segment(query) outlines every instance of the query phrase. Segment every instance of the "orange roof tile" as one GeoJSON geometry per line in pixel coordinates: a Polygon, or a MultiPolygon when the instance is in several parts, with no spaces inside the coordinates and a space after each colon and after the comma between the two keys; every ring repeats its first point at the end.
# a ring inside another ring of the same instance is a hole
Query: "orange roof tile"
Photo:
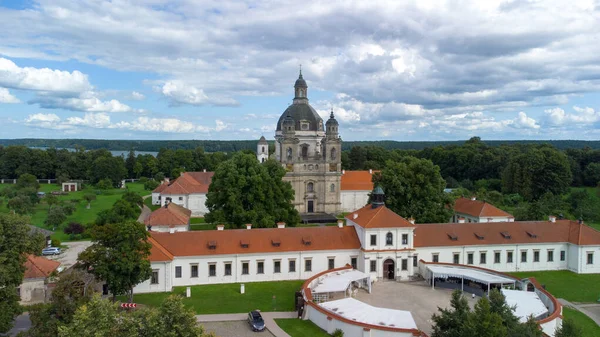
{"type": "Polygon", "coordinates": [[[488,245],[563,242],[568,242],[580,245],[600,245],[600,232],[585,225],[580,225],[576,221],[564,220],[556,220],[556,222],[542,221],[491,222],[487,223],[460,223],[422,224],[416,225],[414,243],[414,247],[460,246],[468,245],[488,245]]]}
{"type": "MultiPolygon", "coordinates": [[[[344,171],[341,177],[341,190],[351,190],[372,191],[373,189],[372,174],[367,170],[365,171],[344,171]]],[[[378,171],[373,171],[373,173],[380,172],[378,171]]]]}
{"type": "MultiPolygon", "coordinates": [[[[152,239],[153,247],[157,245],[173,256],[192,256],[251,253],[269,253],[295,251],[312,251],[325,250],[356,249],[360,248],[360,242],[353,227],[340,228],[331,226],[325,227],[303,227],[247,229],[231,230],[219,230],[164,233],[152,232],[152,239]],[[304,244],[302,237],[311,237],[310,244],[304,244]],[[241,242],[247,243],[247,248],[242,247],[241,242]],[[279,241],[278,245],[272,241],[279,241]],[[209,247],[210,242],[213,248],[209,247]]],[[[152,252],[150,261],[163,261],[166,257],[163,251],[157,251],[158,246],[152,252]]]]}
{"type": "Polygon", "coordinates": [[[385,206],[374,208],[370,205],[367,205],[360,209],[347,215],[346,219],[350,220],[364,228],[378,228],[401,227],[414,227],[415,225],[411,223],[385,206]]]}
{"type": "Polygon", "coordinates": [[[467,214],[476,217],[514,217],[509,213],[504,211],[484,201],[476,200],[472,200],[469,198],[462,197],[455,200],[454,212],[458,213],[467,214]]]}
{"type": "Polygon", "coordinates": [[[26,270],[24,276],[25,279],[32,278],[45,278],[47,277],[60,266],[60,262],[52,260],[39,256],[29,255],[25,263],[26,270]]]}
{"type": "Polygon", "coordinates": [[[164,181],[151,192],[155,193],[159,193],[161,192],[169,186],[169,183],[165,181],[164,181]]]}
{"type": "Polygon", "coordinates": [[[161,207],[150,214],[150,216],[143,222],[147,225],[156,226],[168,226],[170,227],[184,225],[188,225],[190,220],[191,212],[192,211],[172,202],[165,206],[161,207]]]}
{"type": "Polygon", "coordinates": [[[173,255],[169,252],[157,242],[156,241],[153,237],[149,237],[148,242],[152,244],[150,252],[149,261],[153,262],[157,262],[172,261],[173,259],[173,255]]]}
{"type": "Polygon", "coordinates": [[[180,176],[177,179],[161,192],[163,194],[184,194],[199,193],[206,194],[213,176],[215,172],[182,172],[180,176]]]}

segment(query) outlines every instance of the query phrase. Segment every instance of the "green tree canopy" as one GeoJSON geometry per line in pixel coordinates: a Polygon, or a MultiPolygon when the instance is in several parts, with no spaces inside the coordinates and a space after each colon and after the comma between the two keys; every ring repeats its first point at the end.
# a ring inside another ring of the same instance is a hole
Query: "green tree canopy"
{"type": "Polygon", "coordinates": [[[577,326],[573,320],[569,318],[565,318],[562,323],[561,327],[557,327],[554,337],[578,337],[583,336],[583,331],[581,327],[577,326]]]}
{"type": "Polygon", "coordinates": [[[28,214],[33,212],[33,205],[30,198],[26,196],[19,195],[9,199],[7,203],[7,207],[15,213],[22,215],[28,214]]]}
{"type": "Polygon", "coordinates": [[[17,188],[32,188],[36,190],[38,190],[40,186],[35,175],[34,177],[34,175],[27,173],[24,174],[20,175],[16,183],[17,188]]]}
{"type": "Polygon", "coordinates": [[[117,295],[128,294],[131,301],[133,294],[133,287],[138,284],[150,278],[151,272],[149,258],[151,245],[148,241],[149,234],[143,224],[131,220],[120,223],[111,223],[93,226],[90,231],[93,244],[78,256],[83,270],[90,270],[97,278],[106,282],[115,300],[117,295]]]}
{"type": "Polygon", "coordinates": [[[67,217],[62,207],[52,207],[48,212],[46,220],[44,222],[45,225],[53,228],[58,226],[63,223],[66,219],[67,217]]]}
{"type": "Polygon", "coordinates": [[[453,205],[453,200],[444,190],[446,183],[441,177],[439,167],[435,165],[429,160],[410,157],[405,157],[397,161],[388,161],[380,173],[373,176],[374,185],[381,185],[386,194],[386,206],[398,214],[406,218],[413,217],[420,223],[428,223],[447,222],[452,215],[452,210],[448,207],[453,205]]]}
{"type": "Polygon", "coordinates": [[[294,191],[289,183],[282,181],[285,171],[278,163],[269,160],[260,165],[253,154],[236,153],[232,158],[219,165],[212,179],[207,196],[206,204],[209,212],[205,217],[207,222],[232,224],[239,227],[249,222],[257,227],[272,227],[281,220],[291,226],[296,225],[300,219],[298,214],[291,202],[294,198],[294,191]]]}

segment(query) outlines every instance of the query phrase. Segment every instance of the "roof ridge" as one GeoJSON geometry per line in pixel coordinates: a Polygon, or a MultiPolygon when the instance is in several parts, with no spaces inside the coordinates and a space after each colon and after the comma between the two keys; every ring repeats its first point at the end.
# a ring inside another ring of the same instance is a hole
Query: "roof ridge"
{"type": "MultiPolygon", "coordinates": [[[[167,207],[167,211],[168,211],[180,220],[184,222],[186,220],[184,215],[179,212],[179,210],[172,209],[169,207],[167,207]]],[[[175,208],[178,208],[174,206],[172,206],[175,208]]],[[[169,204],[169,205],[170,206],[172,203],[169,204]]],[[[179,206],[178,204],[177,206],[179,206]]]]}
{"type": "Polygon", "coordinates": [[[148,241],[152,244],[168,257],[172,260],[174,257],[174,255],[167,249],[161,244],[151,236],[148,239],[148,241]]]}
{"type": "MultiPolygon", "coordinates": [[[[385,208],[385,205],[380,206],[382,207],[377,207],[379,208],[371,218],[365,225],[364,227],[367,228],[369,224],[370,224],[372,220],[373,221],[374,218],[378,216],[380,211],[384,208],[385,208]]],[[[368,205],[366,206],[364,207],[366,207],[370,206],[368,205]]]]}
{"type": "Polygon", "coordinates": [[[34,255],[30,255],[29,254],[28,259],[33,266],[44,275],[46,276],[46,273],[40,268],[32,257],[34,255]]]}

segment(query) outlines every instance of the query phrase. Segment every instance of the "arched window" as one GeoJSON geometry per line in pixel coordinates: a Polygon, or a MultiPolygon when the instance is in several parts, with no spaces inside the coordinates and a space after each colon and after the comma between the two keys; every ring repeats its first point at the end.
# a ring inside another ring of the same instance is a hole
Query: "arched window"
{"type": "Polygon", "coordinates": [[[330,154],[331,160],[336,160],[337,155],[337,151],[336,148],[332,148],[331,151],[331,156],[330,154]]]}
{"type": "Polygon", "coordinates": [[[308,145],[304,144],[301,149],[301,154],[303,159],[307,159],[308,155],[308,145]]]}
{"type": "Polygon", "coordinates": [[[289,148],[287,150],[287,159],[290,160],[292,159],[292,150],[293,149],[289,148]]]}
{"type": "Polygon", "coordinates": [[[393,245],[393,234],[391,233],[387,233],[386,236],[386,245],[393,245]]]}
{"type": "Polygon", "coordinates": [[[331,184],[330,187],[330,192],[335,192],[335,184],[331,184]]]}
{"type": "Polygon", "coordinates": [[[262,158],[261,162],[264,163],[265,162],[265,158],[262,158]]]}
{"type": "Polygon", "coordinates": [[[262,146],[262,153],[265,153],[265,148],[266,147],[262,146]]]}
{"type": "Polygon", "coordinates": [[[311,193],[314,192],[314,186],[312,182],[308,182],[310,183],[307,183],[307,193],[311,193]]]}

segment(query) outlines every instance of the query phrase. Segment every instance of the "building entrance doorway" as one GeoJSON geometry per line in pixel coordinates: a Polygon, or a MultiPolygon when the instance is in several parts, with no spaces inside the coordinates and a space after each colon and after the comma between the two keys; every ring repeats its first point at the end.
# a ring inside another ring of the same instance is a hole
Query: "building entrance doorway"
{"type": "Polygon", "coordinates": [[[314,201],[312,200],[308,200],[307,205],[307,213],[314,213],[314,201]]]}
{"type": "Polygon", "coordinates": [[[394,280],[395,278],[395,262],[391,259],[387,259],[386,261],[385,259],[383,266],[383,270],[384,274],[383,277],[390,280],[394,280]]]}

